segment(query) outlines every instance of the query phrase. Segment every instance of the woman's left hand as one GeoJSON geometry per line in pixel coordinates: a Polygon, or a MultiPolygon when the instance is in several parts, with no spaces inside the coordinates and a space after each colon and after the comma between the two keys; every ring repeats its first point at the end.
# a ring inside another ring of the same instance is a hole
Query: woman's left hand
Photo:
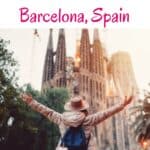
{"type": "Polygon", "coordinates": [[[131,96],[127,97],[126,95],[125,97],[124,104],[125,106],[131,103],[135,96],[135,91],[133,87],[132,90],[131,96]]]}
{"type": "Polygon", "coordinates": [[[128,99],[126,95],[124,102],[124,104],[125,106],[131,103],[133,99],[134,96],[130,96],[128,99]]]}

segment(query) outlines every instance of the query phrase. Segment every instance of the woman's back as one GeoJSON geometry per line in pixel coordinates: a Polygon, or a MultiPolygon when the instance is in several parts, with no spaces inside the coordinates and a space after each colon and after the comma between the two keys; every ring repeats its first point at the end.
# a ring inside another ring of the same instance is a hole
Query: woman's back
{"type": "Polygon", "coordinates": [[[96,150],[96,140],[94,136],[93,135],[93,127],[95,126],[91,126],[87,121],[88,121],[88,114],[86,117],[85,113],[81,112],[77,112],[75,111],[73,112],[67,112],[63,113],[62,117],[62,121],[59,126],[61,134],[62,135],[64,135],[69,127],[77,127],[81,125],[82,125],[82,127],[84,131],[86,137],[86,141],[88,141],[89,139],[88,150],[96,150]]]}

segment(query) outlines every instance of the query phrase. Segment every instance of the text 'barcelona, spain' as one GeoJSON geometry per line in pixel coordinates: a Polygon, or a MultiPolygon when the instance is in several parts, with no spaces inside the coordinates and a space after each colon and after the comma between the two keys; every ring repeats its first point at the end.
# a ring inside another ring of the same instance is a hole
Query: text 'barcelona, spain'
{"type": "Polygon", "coordinates": [[[86,13],[82,12],[68,12],[68,13],[64,10],[60,8],[57,11],[53,12],[36,12],[32,10],[31,10],[27,7],[23,7],[19,8],[19,19],[21,23],[50,23],[48,24],[57,23],[70,23],[87,24],[91,23],[95,24],[99,24],[100,26],[105,28],[109,26],[110,23],[116,24],[116,25],[120,23],[128,23],[132,20],[129,19],[131,18],[129,12],[125,12],[123,8],[121,7],[113,12],[111,12],[101,7],[94,8],[91,13],[91,15],[87,15],[86,13]]]}

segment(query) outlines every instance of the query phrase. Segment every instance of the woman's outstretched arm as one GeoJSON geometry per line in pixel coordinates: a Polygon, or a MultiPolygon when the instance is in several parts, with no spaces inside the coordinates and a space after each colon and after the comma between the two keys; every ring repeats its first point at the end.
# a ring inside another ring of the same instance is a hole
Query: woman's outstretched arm
{"type": "Polygon", "coordinates": [[[124,102],[121,103],[111,107],[112,108],[108,108],[106,111],[102,112],[98,112],[94,114],[90,115],[86,118],[85,123],[87,125],[96,125],[101,122],[108,118],[124,109],[125,107],[126,106],[132,101],[133,97],[134,96],[130,96],[127,100],[126,96],[124,102]]]}
{"type": "Polygon", "coordinates": [[[55,111],[54,110],[47,107],[33,99],[32,97],[26,94],[21,94],[21,99],[29,106],[34,110],[40,113],[50,120],[51,121],[57,124],[60,124],[62,120],[62,114],[59,113],[55,111]]]}

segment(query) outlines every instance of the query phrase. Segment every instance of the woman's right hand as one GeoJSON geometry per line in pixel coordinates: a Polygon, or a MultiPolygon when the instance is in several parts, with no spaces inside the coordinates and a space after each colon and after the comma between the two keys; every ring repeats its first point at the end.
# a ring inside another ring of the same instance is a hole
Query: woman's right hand
{"type": "Polygon", "coordinates": [[[29,103],[33,100],[32,96],[28,95],[24,93],[23,92],[20,96],[23,101],[27,103],[29,103]]]}

